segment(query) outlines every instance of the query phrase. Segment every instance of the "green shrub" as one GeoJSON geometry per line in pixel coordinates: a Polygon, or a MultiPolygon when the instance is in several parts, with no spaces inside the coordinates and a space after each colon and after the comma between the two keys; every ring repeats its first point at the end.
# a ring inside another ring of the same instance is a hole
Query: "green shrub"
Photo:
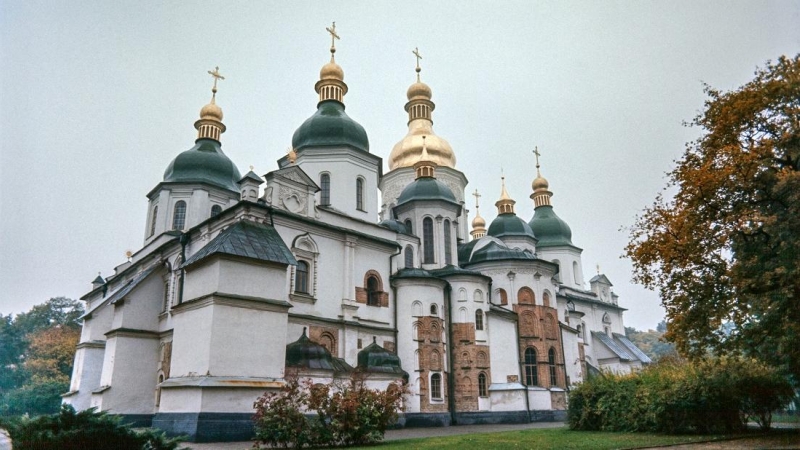
{"type": "Polygon", "coordinates": [[[749,359],[715,358],[692,363],[668,359],[634,374],[618,375],[608,373],[589,379],[570,392],[568,418],[569,426],[574,430],[635,431],[678,433],[727,433],[743,429],[748,420],[754,420],[766,429],[770,426],[771,412],[788,402],[793,394],[788,380],[775,370],[749,359]]]}
{"type": "Polygon", "coordinates": [[[81,450],[99,448],[119,450],[173,450],[177,448],[181,439],[177,438],[169,439],[161,432],[149,429],[139,431],[121,423],[120,417],[110,416],[103,412],[96,412],[94,408],[79,412],[69,405],[63,405],[58,414],[40,416],[33,418],[23,417],[19,419],[0,421],[0,426],[6,428],[11,438],[14,450],[81,450]]]}
{"type": "Polygon", "coordinates": [[[33,384],[27,384],[17,389],[10,391],[3,396],[0,406],[0,416],[20,416],[24,414],[34,415],[51,414],[55,414],[59,412],[61,403],[61,394],[69,390],[69,382],[64,382],[49,380],[33,384]]]}
{"type": "Polygon", "coordinates": [[[334,383],[313,385],[310,380],[301,381],[295,376],[287,376],[287,383],[279,392],[266,393],[255,402],[254,428],[257,442],[276,447],[293,447],[299,449],[308,446],[324,446],[329,447],[374,444],[381,441],[388,426],[396,421],[404,390],[394,382],[384,391],[367,388],[363,374],[355,372],[345,384],[334,383]]]}

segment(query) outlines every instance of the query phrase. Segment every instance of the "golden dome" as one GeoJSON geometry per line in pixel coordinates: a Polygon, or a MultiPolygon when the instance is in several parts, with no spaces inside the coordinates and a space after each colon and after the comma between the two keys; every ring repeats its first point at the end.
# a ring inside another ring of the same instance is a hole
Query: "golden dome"
{"type": "Polygon", "coordinates": [[[211,102],[203,107],[200,111],[200,120],[210,120],[223,121],[223,114],[222,110],[215,102],[215,97],[212,97],[211,102]]]}
{"type": "Polygon", "coordinates": [[[486,221],[480,215],[476,215],[472,222],[472,227],[473,229],[477,229],[484,228],[486,224],[486,221]]]}
{"type": "Polygon", "coordinates": [[[533,181],[532,184],[532,189],[535,191],[542,189],[546,189],[545,190],[549,188],[549,184],[547,180],[539,174],[533,181]]]}
{"type": "Polygon", "coordinates": [[[423,144],[425,144],[428,155],[428,160],[435,163],[438,166],[455,167],[456,159],[450,144],[444,139],[434,134],[432,128],[430,121],[422,119],[417,119],[409,123],[409,133],[393,147],[389,157],[389,170],[402,167],[412,167],[420,158],[422,154],[423,144]],[[423,139],[424,135],[428,139],[423,139]]]}
{"type": "Polygon", "coordinates": [[[332,58],[331,61],[323,66],[320,71],[320,80],[338,80],[343,81],[344,77],[344,73],[342,68],[332,58]]]}
{"type": "Polygon", "coordinates": [[[430,87],[426,84],[420,81],[417,81],[408,88],[407,93],[407,98],[409,101],[418,99],[429,100],[432,98],[432,91],[430,87]]]}

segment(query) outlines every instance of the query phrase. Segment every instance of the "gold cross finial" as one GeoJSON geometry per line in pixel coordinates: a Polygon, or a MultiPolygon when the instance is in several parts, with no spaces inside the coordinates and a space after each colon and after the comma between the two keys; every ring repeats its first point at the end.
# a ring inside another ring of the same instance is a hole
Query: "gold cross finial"
{"type": "Polygon", "coordinates": [[[537,175],[541,176],[540,175],[539,170],[540,166],[539,161],[540,153],[538,150],[538,146],[535,146],[533,153],[534,154],[536,158],[536,161],[537,175]]]}
{"type": "Polygon", "coordinates": [[[472,195],[475,197],[476,201],[476,209],[479,209],[479,199],[481,196],[478,191],[477,188],[472,195]]]}
{"type": "Polygon", "coordinates": [[[418,47],[415,47],[415,50],[411,52],[415,55],[416,59],[416,66],[417,80],[419,83],[420,79],[420,75],[421,69],[419,62],[422,58],[418,50],[418,47]]]}
{"type": "Polygon", "coordinates": [[[219,73],[219,68],[217,65],[213,71],[209,70],[208,73],[209,74],[214,78],[214,84],[212,89],[212,93],[215,95],[217,91],[217,81],[219,80],[223,80],[226,78],[219,73]]]}
{"type": "Polygon", "coordinates": [[[335,22],[334,20],[331,27],[326,27],[327,32],[329,32],[331,36],[331,46],[330,50],[332,57],[332,61],[335,51],[336,51],[335,46],[335,40],[340,39],[339,35],[336,33],[335,22]]]}

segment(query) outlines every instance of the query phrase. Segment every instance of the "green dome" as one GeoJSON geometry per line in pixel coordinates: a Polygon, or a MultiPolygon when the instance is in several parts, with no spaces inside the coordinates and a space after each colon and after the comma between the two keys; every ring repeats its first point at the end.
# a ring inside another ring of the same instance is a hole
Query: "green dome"
{"type": "Polygon", "coordinates": [[[298,151],[306,147],[329,146],[347,146],[367,152],[369,151],[369,142],[366,132],[363,127],[346,114],[344,105],[338,101],[328,100],[319,103],[317,111],[300,126],[295,132],[292,139],[292,147],[298,151]]]}
{"type": "Polygon", "coordinates": [[[452,191],[449,187],[442,182],[432,177],[420,177],[404,188],[397,200],[398,206],[411,201],[418,200],[439,200],[449,202],[454,204],[458,204],[452,191]]]}
{"type": "Polygon", "coordinates": [[[532,238],[538,237],[527,223],[522,219],[512,213],[505,213],[497,216],[492,222],[488,229],[487,234],[494,237],[498,238],[506,236],[526,236],[532,238]]]}
{"type": "Polygon", "coordinates": [[[390,352],[377,344],[373,336],[373,343],[368,346],[359,352],[357,356],[357,368],[367,372],[377,372],[401,375],[403,379],[407,381],[409,376],[402,368],[400,358],[394,353],[390,352]]]}
{"type": "Polygon", "coordinates": [[[287,367],[300,367],[314,369],[334,370],[333,358],[330,352],[324,347],[310,340],[306,334],[306,329],[304,327],[302,336],[296,341],[286,345],[285,363],[287,367]]]}
{"type": "Polygon", "coordinates": [[[237,183],[241,178],[239,171],[231,160],[222,152],[220,142],[210,139],[198,139],[192,148],[179,154],[169,165],[164,174],[164,182],[206,183],[235,192],[239,191],[237,183]]]}
{"type": "Polygon", "coordinates": [[[565,221],[558,217],[550,204],[536,208],[534,215],[529,224],[538,239],[537,247],[543,247],[569,245],[572,246],[571,235],[571,230],[565,221]]]}
{"type": "Polygon", "coordinates": [[[532,260],[536,259],[533,253],[528,250],[513,249],[499,244],[496,242],[490,242],[489,244],[479,249],[472,254],[468,263],[473,264],[481,262],[501,260],[532,260]]]}

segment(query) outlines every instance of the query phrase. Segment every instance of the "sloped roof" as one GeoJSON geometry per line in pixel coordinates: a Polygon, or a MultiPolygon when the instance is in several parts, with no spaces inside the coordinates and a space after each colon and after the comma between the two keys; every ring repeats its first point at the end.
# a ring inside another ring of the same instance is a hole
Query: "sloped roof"
{"type": "Polygon", "coordinates": [[[607,284],[611,286],[613,286],[613,285],[607,277],[603,274],[599,274],[597,275],[596,275],[590,279],[590,283],[599,282],[607,284]]]}
{"type": "Polygon", "coordinates": [[[625,361],[630,361],[638,359],[629,353],[626,348],[622,344],[617,342],[613,338],[602,332],[593,331],[591,335],[601,342],[610,350],[622,360],[625,361]]]}
{"type": "Polygon", "coordinates": [[[245,220],[242,220],[222,231],[208,244],[197,252],[180,267],[185,268],[213,254],[224,254],[238,256],[257,260],[289,265],[296,265],[297,261],[280,236],[273,227],[245,220]]]}
{"type": "Polygon", "coordinates": [[[95,307],[83,314],[80,318],[81,319],[86,317],[103,305],[108,304],[113,304],[122,299],[132,291],[143,281],[150,275],[159,268],[163,266],[159,264],[155,264],[130,279],[130,280],[123,284],[106,298],[102,302],[98,302],[95,307]]]}
{"type": "Polygon", "coordinates": [[[653,361],[641,350],[624,335],[616,333],[613,333],[614,338],[622,344],[625,348],[639,360],[645,364],[649,364],[653,361]]]}

